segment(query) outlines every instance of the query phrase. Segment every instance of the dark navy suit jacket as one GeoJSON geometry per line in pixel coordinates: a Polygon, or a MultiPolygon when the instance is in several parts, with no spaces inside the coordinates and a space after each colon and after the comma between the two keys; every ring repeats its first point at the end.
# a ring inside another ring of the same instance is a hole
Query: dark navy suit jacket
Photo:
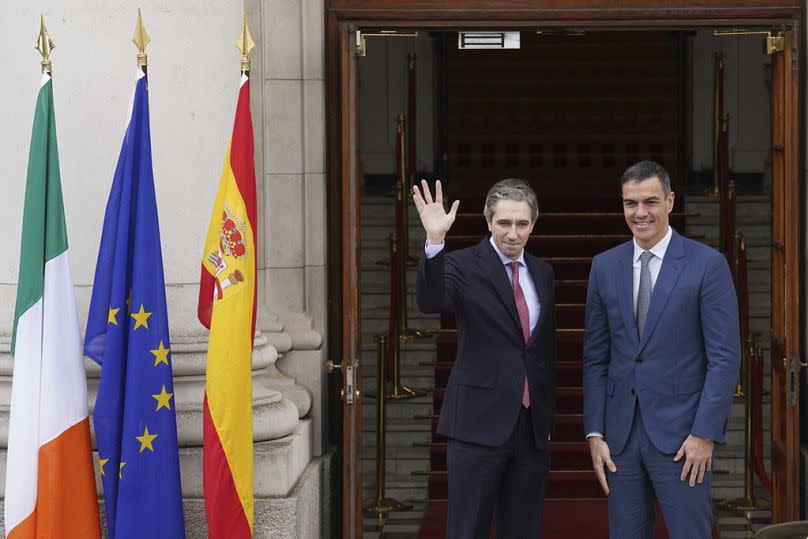
{"type": "Polygon", "coordinates": [[[584,352],[584,433],[601,432],[612,454],[620,454],[626,444],[637,402],[646,429],[654,446],[663,453],[676,453],[689,433],[724,443],[726,423],[736,384],[741,357],[737,300],[728,265],[724,257],[712,248],[681,236],[674,231],[656,280],[642,338],[638,336],[633,299],[633,240],[595,256],[591,269],[587,294],[584,352]]]}
{"type": "Polygon", "coordinates": [[[507,442],[515,427],[521,406],[525,373],[528,380],[536,447],[544,448],[553,429],[555,408],[555,301],[553,269],[548,264],[525,251],[524,259],[533,280],[541,306],[539,318],[528,343],[525,343],[511,285],[502,262],[487,236],[478,245],[448,253],[444,250],[431,259],[422,256],[417,273],[417,304],[423,313],[454,311],[457,323],[458,351],[445,393],[437,431],[441,434],[461,441],[496,447],[507,442]]]}

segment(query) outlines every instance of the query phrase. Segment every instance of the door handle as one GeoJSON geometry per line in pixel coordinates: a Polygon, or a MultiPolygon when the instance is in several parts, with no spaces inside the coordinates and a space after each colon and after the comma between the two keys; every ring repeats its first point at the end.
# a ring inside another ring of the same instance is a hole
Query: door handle
{"type": "MultiPolygon", "coordinates": [[[[808,363],[797,360],[796,364],[800,369],[804,369],[808,368],[808,363]]],[[[783,358],[783,363],[787,370],[788,363],[788,359],[787,358],[783,358]]]]}
{"type": "Polygon", "coordinates": [[[324,367],[325,371],[329,374],[333,374],[335,370],[338,370],[343,368],[343,364],[335,364],[332,360],[328,360],[324,365],[324,367]]]}
{"type": "Polygon", "coordinates": [[[345,375],[344,382],[344,386],[340,391],[340,398],[348,404],[351,405],[360,398],[361,393],[356,383],[355,376],[355,370],[358,369],[358,358],[355,362],[355,366],[335,363],[331,360],[326,361],[324,368],[328,374],[332,374],[338,370],[344,370],[345,375]]]}

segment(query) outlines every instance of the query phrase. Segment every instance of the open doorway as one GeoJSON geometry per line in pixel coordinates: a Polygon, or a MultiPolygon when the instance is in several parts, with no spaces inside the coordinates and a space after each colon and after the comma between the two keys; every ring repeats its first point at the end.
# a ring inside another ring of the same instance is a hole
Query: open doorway
{"type": "MultiPolygon", "coordinates": [[[[627,165],[645,157],[660,162],[671,172],[678,198],[672,225],[679,231],[718,248],[722,238],[717,198],[704,193],[713,190],[715,152],[713,146],[715,52],[724,53],[724,111],[729,113],[729,167],[735,182],[738,228],[748,237],[749,273],[748,303],[751,329],[759,333],[764,356],[769,357],[768,333],[772,325],[771,274],[772,202],[782,204],[784,195],[772,182],[772,102],[777,86],[770,56],[760,52],[760,36],[719,37],[707,28],[695,30],[605,31],[520,31],[519,50],[458,50],[458,33],[423,29],[415,36],[367,40],[366,56],[358,58],[357,191],[359,195],[361,280],[360,320],[364,395],[374,391],[378,348],[376,336],[389,328],[391,272],[382,262],[389,257],[389,233],[394,231],[396,166],[409,170],[405,178],[443,179],[452,197],[461,199],[461,211],[446,248],[460,248],[477,242],[485,231],[482,196],[493,182],[504,177],[525,177],[537,190],[542,214],[527,249],[554,264],[557,278],[558,353],[557,432],[553,445],[548,495],[548,537],[572,537],[569,523],[583,524],[590,537],[600,525],[605,538],[605,504],[592,474],[581,423],[580,350],[583,331],[583,307],[589,263],[593,254],[631,238],[620,213],[618,176],[627,165]],[[408,115],[412,95],[416,98],[415,137],[404,136],[405,157],[397,152],[399,114],[408,115]],[[413,94],[410,82],[413,56],[417,84],[413,94]],[[416,151],[413,163],[407,163],[407,143],[416,151]]],[[[445,491],[445,441],[432,433],[456,348],[452,316],[421,316],[414,304],[414,269],[407,272],[407,321],[409,328],[435,331],[432,338],[402,340],[399,357],[401,384],[425,391],[421,396],[387,402],[386,495],[414,506],[384,520],[365,518],[363,527],[369,535],[385,529],[414,537],[441,537],[445,491]]],[[[740,400],[733,407],[728,445],[717,451],[714,497],[718,502],[743,495],[744,407],[740,400]]],[[[362,405],[362,499],[372,499],[376,488],[375,400],[365,399],[362,405]]],[[[410,208],[408,253],[417,258],[424,240],[415,212],[410,208]]],[[[764,413],[765,441],[769,440],[769,415],[764,413]]],[[[766,511],[756,514],[756,524],[769,518],[766,511]]]]}

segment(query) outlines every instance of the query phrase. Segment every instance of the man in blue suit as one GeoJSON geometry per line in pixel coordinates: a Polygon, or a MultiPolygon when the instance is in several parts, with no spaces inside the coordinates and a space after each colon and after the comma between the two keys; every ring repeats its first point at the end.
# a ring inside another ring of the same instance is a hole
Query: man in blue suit
{"type": "Polygon", "coordinates": [[[712,520],[710,485],[713,445],[724,442],[726,424],[736,382],[741,358],[737,301],[728,265],[721,254],[702,244],[682,237],[668,225],[674,199],[668,173],[657,163],[642,160],[626,170],[622,178],[622,200],[624,215],[634,239],[594,257],[588,284],[584,349],[584,423],[595,472],[608,499],[610,536],[621,539],[650,539],[654,536],[655,505],[658,501],[671,539],[706,539],[711,537],[712,520]]]}
{"type": "Polygon", "coordinates": [[[549,460],[548,442],[553,426],[555,403],[555,346],[554,279],[552,267],[524,250],[538,216],[537,197],[526,181],[509,179],[496,183],[487,194],[484,212],[490,234],[475,246],[444,254],[444,239],[455,218],[459,202],[455,201],[448,213],[444,209],[440,182],[436,182],[434,201],[426,181],[422,181],[423,195],[416,185],[413,197],[428,239],[417,273],[417,304],[426,313],[453,311],[457,320],[458,350],[445,392],[437,432],[447,436],[448,496],[447,538],[452,539],[488,539],[493,516],[498,539],[538,539],[549,460]]]}

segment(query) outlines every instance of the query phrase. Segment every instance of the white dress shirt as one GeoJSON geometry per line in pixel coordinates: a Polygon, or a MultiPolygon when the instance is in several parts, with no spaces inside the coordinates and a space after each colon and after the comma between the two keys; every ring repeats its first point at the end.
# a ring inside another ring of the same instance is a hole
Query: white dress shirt
{"type": "MultiPolygon", "coordinates": [[[[530,328],[531,335],[538,321],[541,310],[541,304],[532,278],[528,268],[524,260],[524,249],[520,254],[516,261],[519,262],[519,282],[523,292],[528,307],[530,328]]],[[[509,264],[513,261],[503,253],[497,246],[492,236],[489,239],[492,246],[502,262],[508,278],[509,283],[513,284],[513,277],[512,268],[509,264]]],[[[444,249],[445,242],[438,245],[432,245],[427,241],[425,245],[425,254],[427,258],[432,258],[444,249]]]]}
{"type": "MultiPolygon", "coordinates": [[[[652,291],[660,271],[662,262],[668,247],[672,234],[673,230],[669,225],[666,235],[655,245],[648,250],[654,255],[649,261],[649,269],[651,277],[651,285],[652,291]]],[[[646,250],[639,246],[635,238],[633,241],[634,245],[633,262],[633,298],[634,312],[636,317],[637,304],[640,281],[641,263],[640,256],[646,250]]]]}

